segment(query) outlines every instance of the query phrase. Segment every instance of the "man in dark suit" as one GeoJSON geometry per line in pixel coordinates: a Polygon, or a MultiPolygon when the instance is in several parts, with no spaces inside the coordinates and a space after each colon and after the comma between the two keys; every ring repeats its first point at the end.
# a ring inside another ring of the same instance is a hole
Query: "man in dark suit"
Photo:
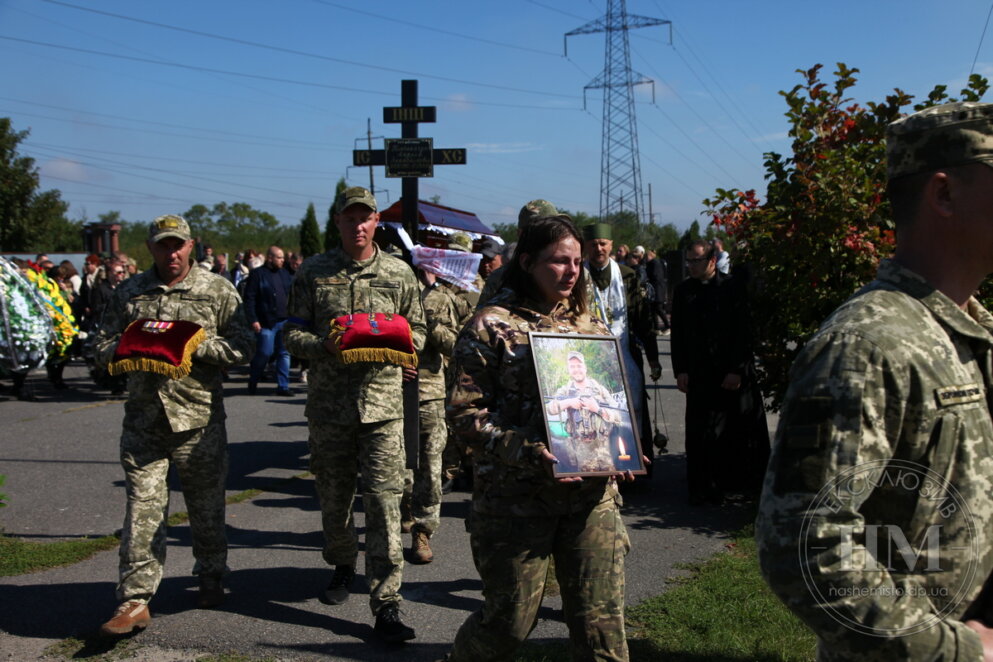
{"type": "Polygon", "coordinates": [[[283,266],[285,258],[283,250],[277,246],[271,246],[268,250],[265,264],[249,272],[244,295],[244,305],[247,318],[256,335],[256,352],[251,363],[249,382],[249,394],[254,395],[259,381],[270,358],[276,354],[277,396],[292,396],[289,384],[290,356],[283,342],[283,328],[287,315],[287,303],[292,277],[283,266]]]}

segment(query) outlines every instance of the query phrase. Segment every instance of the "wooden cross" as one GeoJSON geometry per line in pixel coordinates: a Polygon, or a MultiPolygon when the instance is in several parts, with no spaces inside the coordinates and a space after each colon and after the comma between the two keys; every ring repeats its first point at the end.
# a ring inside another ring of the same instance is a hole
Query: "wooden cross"
{"type": "Polygon", "coordinates": [[[433,149],[433,138],[418,138],[418,124],[422,122],[436,122],[436,110],[434,106],[417,106],[417,80],[402,80],[401,85],[401,107],[383,107],[383,123],[401,123],[402,137],[398,139],[385,139],[384,150],[353,150],[353,166],[385,165],[387,177],[398,177],[402,179],[402,214],[404,226],[412,240],[416,242],[418,223],[417,205],[418,199],[418,178],[423,177],[433,177],[433,165],[466,164],[466,148],[433,149]]]}

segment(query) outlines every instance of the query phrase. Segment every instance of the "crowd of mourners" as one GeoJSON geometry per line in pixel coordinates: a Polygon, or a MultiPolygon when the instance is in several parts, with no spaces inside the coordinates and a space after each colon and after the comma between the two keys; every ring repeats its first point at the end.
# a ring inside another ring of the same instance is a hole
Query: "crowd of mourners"
{"type": "MultiPolygon", "coordinates": [[[[667,437],[652,422],[646,383],[661,377],[657,336],[671,333],[676,381],[694,406],[686,425],[691,504],[722,501],[727,490],[754,492],[758,483],[732,484],[716,467],[727,450],[752,433],[739,419],[720,416],[737,407],[738,393],[753,395],[762,415],[747,339],[741,332],[742,289],[727,285],[728,257],[718,243],[696,242],[685,254],[691,277],[719,296],[702,308],[675,313],[684,284],[671,288],[667,261],[644,247],[613,246],[613,226],[600,222],[580,228],[546,200],[533,200],[520,209],[516,245],[455,231],[440,250],[413,245],[401,235],[378,235],[378,204],[370,191],[356,186],[341,194],[334,209],[342,246],[305,260],[276,246],[228,257],[196,243],[184,218],[167,214],[150,223],[147,247],[154,265],[139,273],[135,260],[120,252],[86,257],[82,275],[68,261],[0,259],[3,304],[14,331],[0,335],[0,353],[19,399],[34,399],[24,380],[30,370],[44,365],[55,389],[69,388],[61,375],[70,357],[84,357],[98,386],[127,397],[121,442],[127,501],[117,593],[119,607],[99,631],[110,637],[148,627],[151,601],[162,578],[168,467],[175,466],[184,490],[199,578],[198,607],[213,608],[224,602],[227,567],[224,494],[227,466],[222,383],[231,367],[248,364],[248,395],[257,395],[271,365],[276,396],[291,396],[290,361],[298,361],[307,389],[310,458],[325,537],[324,559],[333,569],[319,600],[334,607],[357,589],[358,538],[352,513],[356,491],[361,488],[365,515],[365,575],[377,636],[396,644],[416,637],[400,615],[404,533],[411,535],[407,563],[432,563],[431,538],[439,531],[442,494],[461,487],[474,493],[469,524],[474,562],[484,583],[484,603],[457,632],[449,660],[506,659],[528,635],[548,586],[558,585],[575,655],[582,659],[627,659],[623,611],[624,559],[629,543],[620,513],[619,485],[651,470],[651,456],[666,449],[667,437]],[[539,390],[531,333],[616,337],[618,377],[610,391],[586,367],[595,357],[574,349],[561,357],[569,379],[550,399],[539,390]],[[404,418],[417,416],[416,463],[405,449],[404,418]],[[552,417],[561,425],[551,439],[552,417]]],[[[767,453],[768,435],[763,425],[747,448],[767,453]]]]}
{"type": "Polygon", "coordinates": [[[285,278],[283,250],[271,246],[259,267],[243,254],[228,281],[225,260],[208,252],[197,267],[187,221],[169,214],[150,223],[147,245],[155,266],[138,274],[125,256],[88,260],[84,276],[44,258],[15,265],[0,258],[0,289],[5,317],[0,351],[21,390],[27,369],[45,364],[57,389],[79,326],[91,328],[95,364],[128,377],[120,456],[128,495],[115,611],[99,632],[116,637],[149,627],[165,556],[169,466],[182,482],[199,582],[198,607],[216,607],[224,601],[227,564],[224,492],[227,468],[222,385],[224,370],[270,352],[308,361],[307,416],[310,458],[325,540],[322,559],[333,568],[319,599],[333,608],[357,591],[359,544],[352,506],[360,488],[365,518],[364,575],[377,638],[397,645],[417,636],[400,616],[404,533],[411,533],[410,563],[432,562],[431,537],[437,533],[446,429],[473,472],[469,552],[483,584],[483,601],[454,634],[448,662],[509,660],[534,627],[539,607],[553,577],[559,585],[573,660],[628,660],[624,615],[624,561],[630,544],[620,512],[619,486],[645,470],[613,462],[652,452],[646,381],[661,375],[656,334],[668,327],[675,386],[686,395],[685,441],[689,505],[723,503],[730,492],[761,490],[755,534],[761,571],[772,590],[817,635],[818,661],[993,660],[993,489],[993,400],[993,316],[975,297],[993,267],[993,103],[955,102],[924,107],[887,125],[887,192],[898,237],[894,255],[879,262],[877,276],[836,309],[797,352],[771,453],[752,349],[747,271],[732,267],[720,242],[693,241],[680,256],[687,274],[666,296],[664,263],[640,247],[614,249],[611,225],[597,222],[580,228],[546,200],[533,200],[520,209],[517,246],[505,254],[489,243],[476,258],[469,236],[454,234],[445,252],[405,244],[410,263],[375,242],[380,213],[372,192],[349,187],[334,202],[340,246],[307,259],[285,278]],[[641,429],[642,448],[611,446],[623,408],[601,381],[614,368],[583,352],[598,335],[617,339],[631,429],[641,429]],[[562,343],[554,396],[542,392],[538,356],[546,341],[562,343]],[[416,410],[420,431],[417,463],[407,463],[403,418],[416,410]]]}
{"type": "MultiPolygon", "coordinates": [[[[32,259],[0,256],[0,301],[6,325],[0,326],[0,378],[9,378],[12,383],[9,393],[19,400],[34,401],[38,397],[27,381],[28,372],[44,367],[51,387],[59,391],[71,388],[63,376],[66,365],[73,359],[85,361],[95,384],[117,396],[126,392],[126,379],[112,377],[93,362],[91,344],[104,310],[119,285],[139,272],[137,261],[121,250],[102,254],[89,253],[82,262],[82,275],[71,260],[63,259],[57,264],[45,253],[39,253],[32,259]]],[[[250,248],[237,254],[229,271],[227,254],[214,254],[212,246],[203,246],[203,256],[197,266],[228,279],[242,295],[251,270],[263,266],[265,259],[258,251],[250,248]]],[[[304,260],[299,253],[289,252],[284,266],[291,276],[304,260]]]]}

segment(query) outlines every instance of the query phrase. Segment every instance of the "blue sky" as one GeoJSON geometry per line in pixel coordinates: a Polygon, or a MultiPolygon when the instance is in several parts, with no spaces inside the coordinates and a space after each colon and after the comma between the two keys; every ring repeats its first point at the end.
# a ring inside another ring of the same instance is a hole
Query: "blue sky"
{"type": "MultiPolygon", "coordinates": [[[[418,79],[421,105],[437,105],[438,122],[421,125],[420,136],[434,138],[435,147],[467,147],[468,165],[435,167],[435,177],[420,181],[421,198],[439,195],[443,204],[473,211],[489,224],[514,221],[521,203],[541,196],[568,210],[598,213],[602,95],[582,90],[603,68],[604,34],[570,37],[567,58],[563,56],[563,34],[605,13],[605,0],[551,0],[360,2],[353,0],[174,0],[167,2],[0,0],[0,115],[32,133],[20,149],[40,165],[43,188],[60,188],[74,219],[118,209],[126,220],[148,220],[161,213],[181,213],[194,204],[244,201],[295,225],[313,201],[323,222],[336,179],[369,186],[369,170],[351,167],[351,149],[364,146],[369,117],[374,137],[400,137],[400,126],[382,124],[382,106],[398,105],[402,78],[418,79]]],[[[672,20],[673,42],[666,27],[644,28],[630,32],[632,68],[655,81],[655,101],[648,86],[638,88],[636,105],[643,184],[651,185],[654,219],[684,228],[700,216],[702,199],[719,187],[763,188],[762,152],[787,150],[785,106],[778,92],[801,82],[794,70],[823,62],[828,76],[839,60],[862,70],[852,96],[859,101],[880,99],[895,86],[921,98],[938,82],[958,92],[972,68],[988,77],[993,69],[993,34],[980,42],[990,9],[990,0],[787,2],[628,0],[628,13],[672,20]]],[[[375,169],[375,184],[382,207],[400,197],[400,180],[385,178],[382,167],[375,169]]]]}

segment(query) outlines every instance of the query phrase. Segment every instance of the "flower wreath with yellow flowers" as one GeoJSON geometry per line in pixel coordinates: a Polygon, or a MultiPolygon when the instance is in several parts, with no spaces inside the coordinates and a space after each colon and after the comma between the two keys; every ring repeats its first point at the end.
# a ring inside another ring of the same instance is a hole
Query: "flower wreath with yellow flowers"
{"type": "Polygon", "coordinates": [[[61,358],[66,355],[73,341],[79,332],[69,304],[57,283],[45,274],[28,268],[25,274],[28,280],[35,285],[50,316],[55,330],[55,340],[53,349],[51,354],[52,358],[61,358]]]}

